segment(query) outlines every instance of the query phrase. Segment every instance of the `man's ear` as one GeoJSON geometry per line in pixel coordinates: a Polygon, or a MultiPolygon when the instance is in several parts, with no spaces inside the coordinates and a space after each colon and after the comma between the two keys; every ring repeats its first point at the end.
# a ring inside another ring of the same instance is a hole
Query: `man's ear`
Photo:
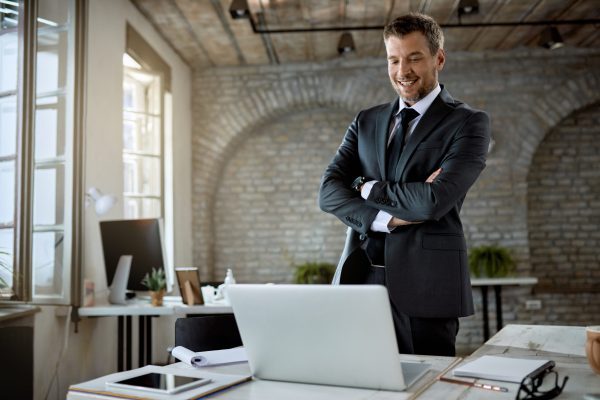
{"type": "Polygon", "coordinates": [[[439,49],[438,50],[436,56],[436,67],[438,71],[438,72],[442,70],[444,66],[445,62],[445,51],[441,48],[439,49]]]}

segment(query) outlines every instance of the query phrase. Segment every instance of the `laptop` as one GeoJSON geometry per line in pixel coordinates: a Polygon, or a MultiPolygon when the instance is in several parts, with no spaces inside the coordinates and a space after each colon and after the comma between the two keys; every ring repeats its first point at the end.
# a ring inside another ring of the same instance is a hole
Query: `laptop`
{"type": "Polygon", "coordinates": [[[248,285],[236,284],[228,287],[227,291],[253,375],[260,379],[400,391],[404,390],[428,371],[430,364],[414,362],[401,362],[395,335],[387,289],[378,285],[248,285]]]}

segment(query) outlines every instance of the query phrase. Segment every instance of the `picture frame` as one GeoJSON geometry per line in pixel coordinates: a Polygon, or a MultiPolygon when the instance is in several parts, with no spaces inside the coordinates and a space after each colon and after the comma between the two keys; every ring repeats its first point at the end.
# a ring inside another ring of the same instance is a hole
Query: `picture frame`
{"type": "Polygon", "coordinates": [[[180,267],[175,269],[176,274],[183,303],[187,305],[203,305],[204,303],[203,297],[200,289],[201,285],[198,268],[194,267],[180,267]]]}

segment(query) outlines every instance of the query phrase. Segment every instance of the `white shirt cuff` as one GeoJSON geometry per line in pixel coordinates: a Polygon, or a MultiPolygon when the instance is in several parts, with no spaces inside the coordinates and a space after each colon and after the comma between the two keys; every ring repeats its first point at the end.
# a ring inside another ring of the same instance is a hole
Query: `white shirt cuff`
{"type": "Polygon", "coordinates": [[[374,181],[371,181],[364,183],[361,189],[361,197],[366,200],[367,199],[374,184],[378,182],[379,181],[372,180],[374,181]]]}
{"type": "Polygon", "coordinates": [[[390,233],[388,225],[392,218],[392,215],[384,211],[379,211],[372,223],[370,229],[375,232],[381,232],[390,233]]]}

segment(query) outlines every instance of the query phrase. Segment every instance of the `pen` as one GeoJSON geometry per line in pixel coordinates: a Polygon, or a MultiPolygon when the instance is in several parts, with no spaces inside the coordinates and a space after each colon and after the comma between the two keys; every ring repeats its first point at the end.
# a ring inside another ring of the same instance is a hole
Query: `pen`
{"type": "Polygon", "coordinates": [[[508,389],[506,387],[502,387],[488,384],[484,384],[460,380],[448,378],[442,376],[438,379],[441,381],[451,383],[460,384],[473,387],[477,387],[477,388],[489,390],[503,392],[508,392],[508,389]]]}

